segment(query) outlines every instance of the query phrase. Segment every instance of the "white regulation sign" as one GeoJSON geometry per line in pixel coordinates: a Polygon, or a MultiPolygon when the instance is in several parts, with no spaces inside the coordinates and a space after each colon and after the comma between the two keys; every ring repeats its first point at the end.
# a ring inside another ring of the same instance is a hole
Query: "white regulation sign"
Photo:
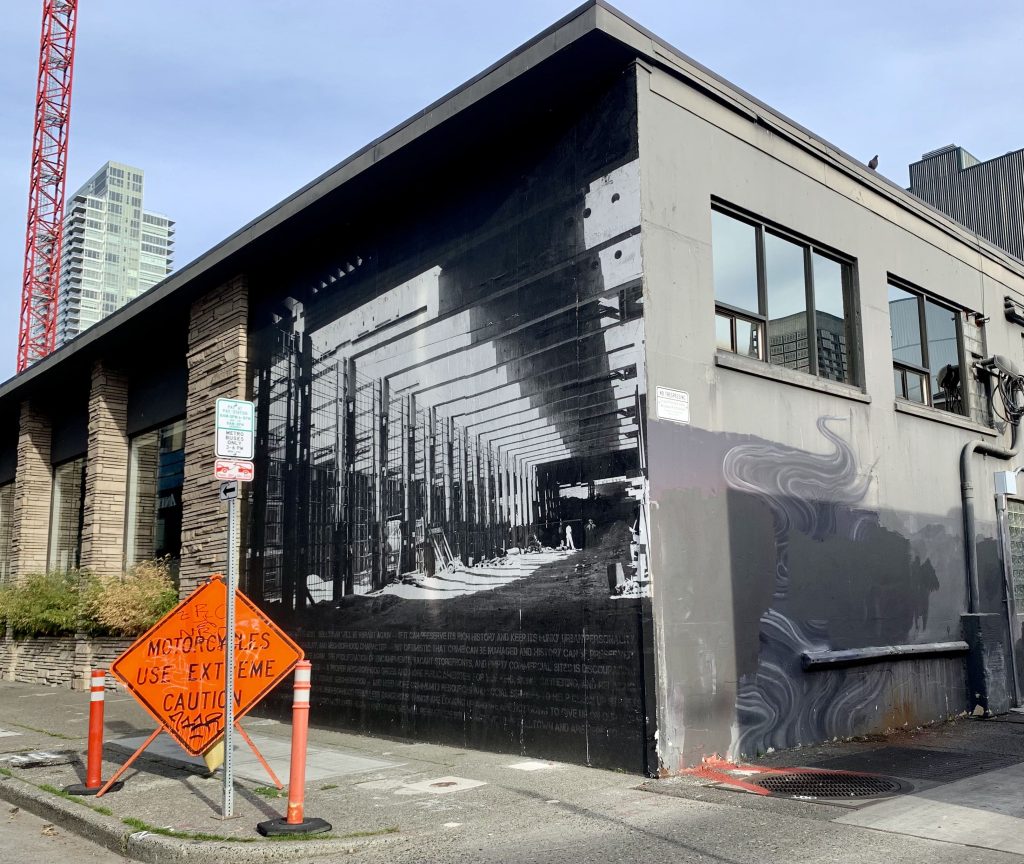
{"type": "Polygon", "coordinates": [[[690,415],[689,394],[684,391],[658,386],[656,390],[656,400],[658,419],[667,420],[678,423],[685,424],[690,423],[690,415]]]}
{"type": "Polygon", "coordinates": [[[254,455],[255,421],[255,406],[253,402],[241,400],[218,398],[216,402],[216,416],[215,455],[220,458],[242,460],[251,460],[254,455]]]}

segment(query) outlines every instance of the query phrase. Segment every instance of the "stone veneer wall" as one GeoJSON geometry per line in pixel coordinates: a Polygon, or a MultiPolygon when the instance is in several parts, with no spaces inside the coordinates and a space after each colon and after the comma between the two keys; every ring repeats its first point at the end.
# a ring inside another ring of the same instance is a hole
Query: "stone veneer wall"
{"type": "Polygon", "coordinates": [[[218,499],[219,482],[213,477],[215,401],[218,397],[247,399],[249,391],[248,360],[248,288],[244,277],[237,277],[195,301],[191,306],[187,357],[188,377],[186,411],[185,455],[180,596],[184,597],[212,572],[223,572],[226,565],[226,505],[218,499]]]}
{"type": "MultiPolygon", "coordinates": [[[[0,679],[36,685],[58,686],[76,690],[87,690],[90,672],[94,668],[109,669],[114,660],[130,646],[134,640],[130,638],[69,636],[16,639],[6,636],[0,638],[0,679]]],[[[119,686],[108,674],[107,689],[115,689],[119,686]]]]}
{"type": "Polygon", "coordinates": [[[12,579],[16,581],[28,574],[45,571],[47,563],[52,486],[51,447],[51,425],[49,417],[27,400],[20,405],[19,429],[10,557],[12,579]]]}
{"type": "Polygon", "coordinates": [[[127,402],[128,380],[123,373],[107,368],[101,360],[93,364],[88,410],[88,441],[81,553],[81,566],[98,573],[120,573],[124,567],[124,537],[126,493],[128,472],[127,402]]]}

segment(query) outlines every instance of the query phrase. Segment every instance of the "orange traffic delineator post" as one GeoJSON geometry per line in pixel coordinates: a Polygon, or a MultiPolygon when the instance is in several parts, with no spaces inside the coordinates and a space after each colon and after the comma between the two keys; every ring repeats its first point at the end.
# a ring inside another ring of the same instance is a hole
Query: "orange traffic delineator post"
{"type": "MultiPolygon", "coordinates": [[[[104,702],[106,669],[93,669],[90,678],[90,705],[86,778],[84,783],[73,784],[65,787],[64,792],[75,795],[95,795],[103,788],[102,771],[103,732],[104,722],[104,702]]],[[[116,791],[123,787],[123,783],[114,783],[104,792],[116,791]]]]}
{"type": "Polygon", "coordinates": [[[295,667],[293,705],[291,754],[287,813],[285,817],[262,822],[257,825],[257,831],[264,836],[317,833],[331,831],[332,825],[321,818],[304,818],[304,793],[308,730],[309,703],[311,683],[311,662],[301,659],[295,667]]]}

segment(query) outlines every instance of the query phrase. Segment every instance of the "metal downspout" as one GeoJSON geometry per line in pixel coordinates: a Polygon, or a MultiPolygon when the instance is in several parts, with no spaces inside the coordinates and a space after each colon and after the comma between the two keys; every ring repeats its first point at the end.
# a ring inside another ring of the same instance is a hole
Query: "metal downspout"
{"type": "Polygon", "coordinates": [[[971,464],[971,456],[976,453],[991,456],[1008,461],[1018,455],[1020,445],[1018,424],[1012,424],[1010,449],[995,446],[983,440],[977,440],[967,443],[962,450],[960,460],[961,490],[965,548],[966,552],[968,599],[968,613],[978,613],[980,606],[980,598],[977,557],[976,526],[974,503],[974,487],[971,464]]]}

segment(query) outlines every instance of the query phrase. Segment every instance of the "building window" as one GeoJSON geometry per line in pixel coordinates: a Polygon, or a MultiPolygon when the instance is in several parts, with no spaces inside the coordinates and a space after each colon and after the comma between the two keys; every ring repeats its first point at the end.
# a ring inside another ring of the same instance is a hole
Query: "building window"
{"type": "Polygon", "coordinates": [[[890,281],[888,288],[888,299],[896,397],[963,415],[968,413],[965,396],[962,345],[961,312],[907,285],[890,281]]]}
{"type": "Polygon", "coordinates": [[[168,556],[176,561],[180,558],[185,425],[183,419],[136,436],[131,439],[130,451],[126,542],[126,562],[130,565],[139,561],[168,556]]]}
{"type": "Polygon", "coordinates": [[[0,585],[10,578],[10,551],[12,535],[14,492],[14,483],[10,482],[0,486],[0,585]]]}
{"type": "Polygon", "coordinates": [[[832,251],[752,218],[720,209],[712,210],[713,260],[716,309],[716,342],[717,348],[840,382],[855,383],[852,316],[853,263],[832,251]]]}
{"type": "Polygon", "coordinates": [[[82,531],[85,462],[85,458],[78,458],[55,467],[53,471],[53,482],[48,560],[48,570],[64,572],[79,567],[82,531]]]}

